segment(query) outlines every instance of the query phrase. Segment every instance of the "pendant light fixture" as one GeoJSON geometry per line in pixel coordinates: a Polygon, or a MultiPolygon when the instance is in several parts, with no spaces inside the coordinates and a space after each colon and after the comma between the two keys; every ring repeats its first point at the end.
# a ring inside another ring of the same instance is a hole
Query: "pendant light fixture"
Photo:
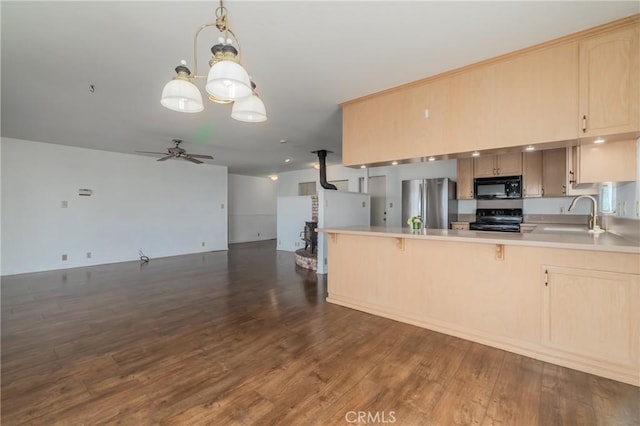
{"type": "Polygon", "coordinates": [[[194,38],[194,66],[195,74],[191,74],[184,61],[175,69],[177,74],[164,88],[161,97],[161,104],[174,111],[191,113],[203,111],[204,107],[201,93],[191,80],[198,78],[207,78],[205,89],[210,100],[217,103],[234,103],[231,116],[236,120],[248,122],[261,122],[267,119],[265,106],[255,92],[255,85],[240,62],[240,45],[238,39],[228,25],[227,10],[220,1],[220,5],[216,10],[216,22],[204,24],[196,31],[194,38]],[[223,35],[211,49],[212,57],[209,62],[210,68],[207,76],[197,74],[197,43],[199,34],[202,30],[214,25],[223,35]]]}
{"type": "Polygon", "coordinates": [[[232,109],[231,117],[239,121],[250,122],[262,122],[267,120],[266,111],[264,104],[255,91],[256,86],[254,82],[251,82],[252,91],[251,95],[234,103],[232,109]]]}

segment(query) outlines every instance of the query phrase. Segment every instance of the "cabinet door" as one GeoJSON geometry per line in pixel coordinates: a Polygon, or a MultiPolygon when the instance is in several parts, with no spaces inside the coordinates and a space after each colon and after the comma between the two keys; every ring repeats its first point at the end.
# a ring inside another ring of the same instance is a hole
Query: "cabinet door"
{"type": "Polygon", "coordinates": [[[461,158],[457,160],[457,183],[456,187],[457,193],[457,199],[474,199],[474,183],[473,160],[472,158],[461,158]]]}
{"type": "Polygon", "coordinates": [[[559,197],[566,196],[566,183],[567,179],[566,162],[566,148],[559,148],[542,151],[542,195],[546,197],[559,197]]]}
{"type": "Polygon", "coordinates": [[[638,358],[638,325],[640,321],[640,310],[638,286],[640,282],[637,275],[581,269],[549,266],[544,268],[545,274],[543,305],[543,344],[568,353],[620,365],[634,366],[638,358]]]}
{"type": "Polygon", "coordinates": [[[519,151],[518,153],[502,154],[496,156],[496,171],[497,175],[505,176],[518,175],[522,175],[522,155],[519,151]]]}
{"type": "Polygon", "coordinates": [[[567,175],[566,194],[571,196],[576,195],[583,195],[585,194],[594,195],[598,194],[598,189],[595,183],[583,183],[580,177],[581,175],[580,148],[579,146],[574,146],[566,148],[566,165],[567,175]]]}
{"type": "Polygon", "coordinates": [[[636,132],[640,129],[639,122],[640,85],[638,75],[640,75],[640,48],[638,43],[640,26],[635,25],[585,39],[580,44],[580,114],[581,122],[580,135],[587,137],[619,133],[636,132]]]}
{"type": "Polygon", "coordinates": [[[455,152],[451,148],[448,138],[450,122],[449,115],[449,79],[440,79],[400,89],[343,105],[343,165],[348,166],[386,162],[455,152]]]}
{"type": "Polygon", "coordinates": [[[496,156],[492,155],[483,155],[474,158],[474,163],[475,177],[494,177],[497,173],[496,156]]]}
{"type": "Polygon", "coordinates": [[[495,119],[498,127],[497,134],[502,146],[514,146],[561,140],[575,140],[578,136],[578,41],[573,41],[522,54],[515,55],[496,64],[496,92],[494,96],[496,107],[495,119]]]}
{"type": "Polygon", "coordinates": [[[523,197],[542,197],[542,151],[535,151],[523,154],[523,197]]]}
{"type": "Polygon", "coordinates": [[[576,178],[579,183],[617,182],[634,181],[637,175],[637,146],[636,141],[632,140],[624,141],[610,142],[603,144],[595,144],[591,143],[577,147],[578,151],[578,174],[576,178]]]}
{"type": "Polygon", "coordinates": [[[495,92],[495,67],[491,65],[484,65],[466,71],[455,74],[449,78],[450,82],[450,103],[449,118],[450,122],[446,144],[451,152],[462,152],[492,148],[496,146],[496,124],[494,114],[495,104],[492,100],[495,92]]]}
{"type": "Polygon", "coordinates": [[[408,99],[403,90],[386,95],[343,106],[343,165],[351,166],[402,158],[398,157],[398,150],[401,145],[398,138],[400,137],[399,131],[405,124],[406,116],[397,112],[404,110],[408,99]]]}

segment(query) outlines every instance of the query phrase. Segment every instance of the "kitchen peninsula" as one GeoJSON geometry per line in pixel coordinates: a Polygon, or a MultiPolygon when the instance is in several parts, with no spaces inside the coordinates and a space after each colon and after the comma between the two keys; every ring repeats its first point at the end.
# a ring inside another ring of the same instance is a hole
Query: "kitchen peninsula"
{"type": "Polygon", "coordinates": [[[365,227],[320,229],[328,235],[328,294],[327,301],[549,362],[640,386],[639,326],[640,322],[640,247],[638,242],[607,233],[594,235],[587,232],[535,232],[523,234],[433,229],[416,233],[409,229],[365,227]]]}

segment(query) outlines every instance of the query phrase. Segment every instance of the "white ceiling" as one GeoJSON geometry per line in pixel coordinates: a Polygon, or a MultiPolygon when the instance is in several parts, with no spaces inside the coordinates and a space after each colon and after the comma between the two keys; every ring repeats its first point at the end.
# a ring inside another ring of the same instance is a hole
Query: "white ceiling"
{"type": "MultiPolygon", "coordinates": [[[[175,137],[185,140],[184,147],[190,152],[216,156],[210,163],[228,166],[231,173],[261,176],[309,167],[317,158],[310,150],[331,149],[328,164],[340,164],[341,142],[341,102],[415,80],[640,12],[639,1],[464,2],[334,1],[225,1],[231,26],[242,46],[242,62],[258,85],[258,91],[267,108],[269,121],[257,124],[241,123],[230,118],[230,106],[208,103],[200,114],[183,114],[164,109],[159,102],[161,91],[182,58],[193,69],[193,34],[201,24],[214,21],[215,1],[131,2],[59,2],[1,1],[2,136],[126,153],[165,150],[175,137]]],[[[210,47],[221,34],[213,27],[200,34],[198,74],[207,74],[210,47]]],[[[204,92],[202,79],[196,83],[204,92]]]]}

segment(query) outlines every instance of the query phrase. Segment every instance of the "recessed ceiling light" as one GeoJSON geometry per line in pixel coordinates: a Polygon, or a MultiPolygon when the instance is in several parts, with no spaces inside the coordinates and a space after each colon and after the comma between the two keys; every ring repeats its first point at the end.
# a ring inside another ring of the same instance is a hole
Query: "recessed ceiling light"
{"type": "Polygon", "coordinates": [[[594,141],[595,144],[601,144],[605,142],[605,139],[604,139],[600,137],[595,140],[594,141]]]}
{"type": "Polygon", "coordinates": [[[321,168],[320,167],[319,163],[313,163],[312,166],[313,168],[317,169],[321,168]]]}
{"type": "Polygon", "coordinates": [[[536,148],[532,145],[528,145],[525,149],[525,151],[534,151],[535,149],[536,148]]]}
{"type": "Polygon", "coordinates": [[[365,169],[367,167],[365,165],[361,165],[360,167],[361,169],[365,169]]]}
{"type": "Polygon", "coordinates": [[[473,157],[477,157],[481,154],[477,151],[474,151],[472,154],[473,157]]]}
{"type": "Polygon", "coordinates": [[[286,161],[284,162],[288,163],[292,160],[289,158],[288,158],[284,160],[286,161]]]}
{"type": "Polygon", "coordinates": [[[391,164],[391,165],[395,165],[393,166],[398,165],[398,162],[397,161],[393,161],[391,164]]]}
{"type": "Polygon", "coordinates": [[[282,139],[278,142],[282,144],[289,142],[287,141],[289,140],[284,139],[282,139]]]}
{"type": "Polygon", "coordinates": [[[274,181],[278,180],[278,176],[276,175],[272,175],[268,177],[273,181],[274,181]]]}
{"type": "Polygon", "coordinates": [[[428,158],[429,163],[430,162],[435,161],[435,157],[432,156],[428,158]]]}

